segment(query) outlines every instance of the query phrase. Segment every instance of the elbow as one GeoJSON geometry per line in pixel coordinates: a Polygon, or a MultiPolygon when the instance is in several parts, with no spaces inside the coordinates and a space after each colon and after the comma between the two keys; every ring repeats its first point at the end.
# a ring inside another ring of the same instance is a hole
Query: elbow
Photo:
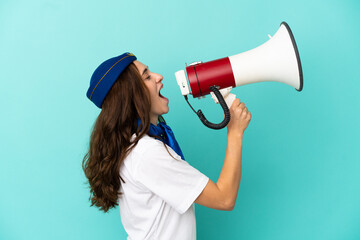
{"type": "Polygon", "coordinates": [[[235,207],[235,203],[232,204],[231,203],[228,207],[226,211],[232,211],[235,207]]]}
{"type": "Polygon", "coordinates": [[[226,211],[232,211],[234,209],[235,205],[235,201],[227,201],[224,203],[223,210],[226,211]]]}

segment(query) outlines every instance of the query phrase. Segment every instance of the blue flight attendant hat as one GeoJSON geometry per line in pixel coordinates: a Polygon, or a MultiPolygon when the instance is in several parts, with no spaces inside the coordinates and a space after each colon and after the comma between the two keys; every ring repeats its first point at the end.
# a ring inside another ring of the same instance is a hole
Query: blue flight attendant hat
{"type": "Polygon", "coordinates": [[[128,65],[137,59],[135,55],[131,53],[127,52],[121,55],[107,60],[100,64],[94,72],[91,78],[89,87],[86,95],[97,107],[102,108],[102,104],[107,94],[119,76],[128,65]]]}

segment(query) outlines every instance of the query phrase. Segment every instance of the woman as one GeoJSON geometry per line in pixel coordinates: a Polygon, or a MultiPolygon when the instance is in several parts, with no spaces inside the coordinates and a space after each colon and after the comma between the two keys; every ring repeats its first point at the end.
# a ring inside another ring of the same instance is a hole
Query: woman
{"type": "Polygon", "coordinates": [[[163,77],[159,74],[153,72],[145,65],[137,60],[133,54],[125,53],[117,57],[112,58],[102,63],[95,71],[91,79],[87,95],[89,99],[102,109],[94,125],[90,140],[89,150],[83,160],[83,168],[90,185],[90,197],[92,204],[106,212],[118,204],[123,225],[128,235],[128,239],[196,239],[196,227],[194,209],[194,202],[210,208],[222,210],[232,210],[235,204],[241,177],[241,164],[242,136],[250,121],[251,115],[243,103],[237,98],[230,108],[231,119],[227,127],[227,146],[225,158],[221,173],[216,184],[186,162],[174,135],[161,116],[169,111],[168,99],[161,95],[163,77]]]}

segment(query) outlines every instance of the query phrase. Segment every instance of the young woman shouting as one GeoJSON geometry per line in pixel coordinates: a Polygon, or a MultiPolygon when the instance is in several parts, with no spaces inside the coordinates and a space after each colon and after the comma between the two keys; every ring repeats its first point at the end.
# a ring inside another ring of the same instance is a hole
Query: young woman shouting
{"type": "Polygon", "coordinates": [[[83,160],[83,169],[89,182],[91,203],[105,212],[119,204],[121,220],[130,240],[147,239],[196,240],[196,225],[194,207],[195,203],[211,208],[228,211],[234,209],[241,178],[241,158],[243,134],[251,119],[251,114],[245,106],[239,99],[235,100],[230,108],[231,119],[227,127],[227,146],[224,163],[219,177],[216,183],[187,163],[171,129],[166,123],[162,116],[169,111],[169,100],[161,94],[163,76],[151,71],[149,67],[141,62],[131,53],[125,53],[119,56],[106,60],[93,73],[88,91],[87,96],[101,111],[94,124],[90,139],[89,149],[83,160]]]}

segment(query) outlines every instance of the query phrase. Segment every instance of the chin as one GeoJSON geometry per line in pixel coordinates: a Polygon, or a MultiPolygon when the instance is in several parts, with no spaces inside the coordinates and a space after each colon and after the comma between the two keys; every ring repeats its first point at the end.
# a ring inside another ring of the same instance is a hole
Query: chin
{"type": "Polygon", "coordinates": [[[163,114],[165,114],[169,112],[169,107],[167,107],[163,112],[163,114]]]}

